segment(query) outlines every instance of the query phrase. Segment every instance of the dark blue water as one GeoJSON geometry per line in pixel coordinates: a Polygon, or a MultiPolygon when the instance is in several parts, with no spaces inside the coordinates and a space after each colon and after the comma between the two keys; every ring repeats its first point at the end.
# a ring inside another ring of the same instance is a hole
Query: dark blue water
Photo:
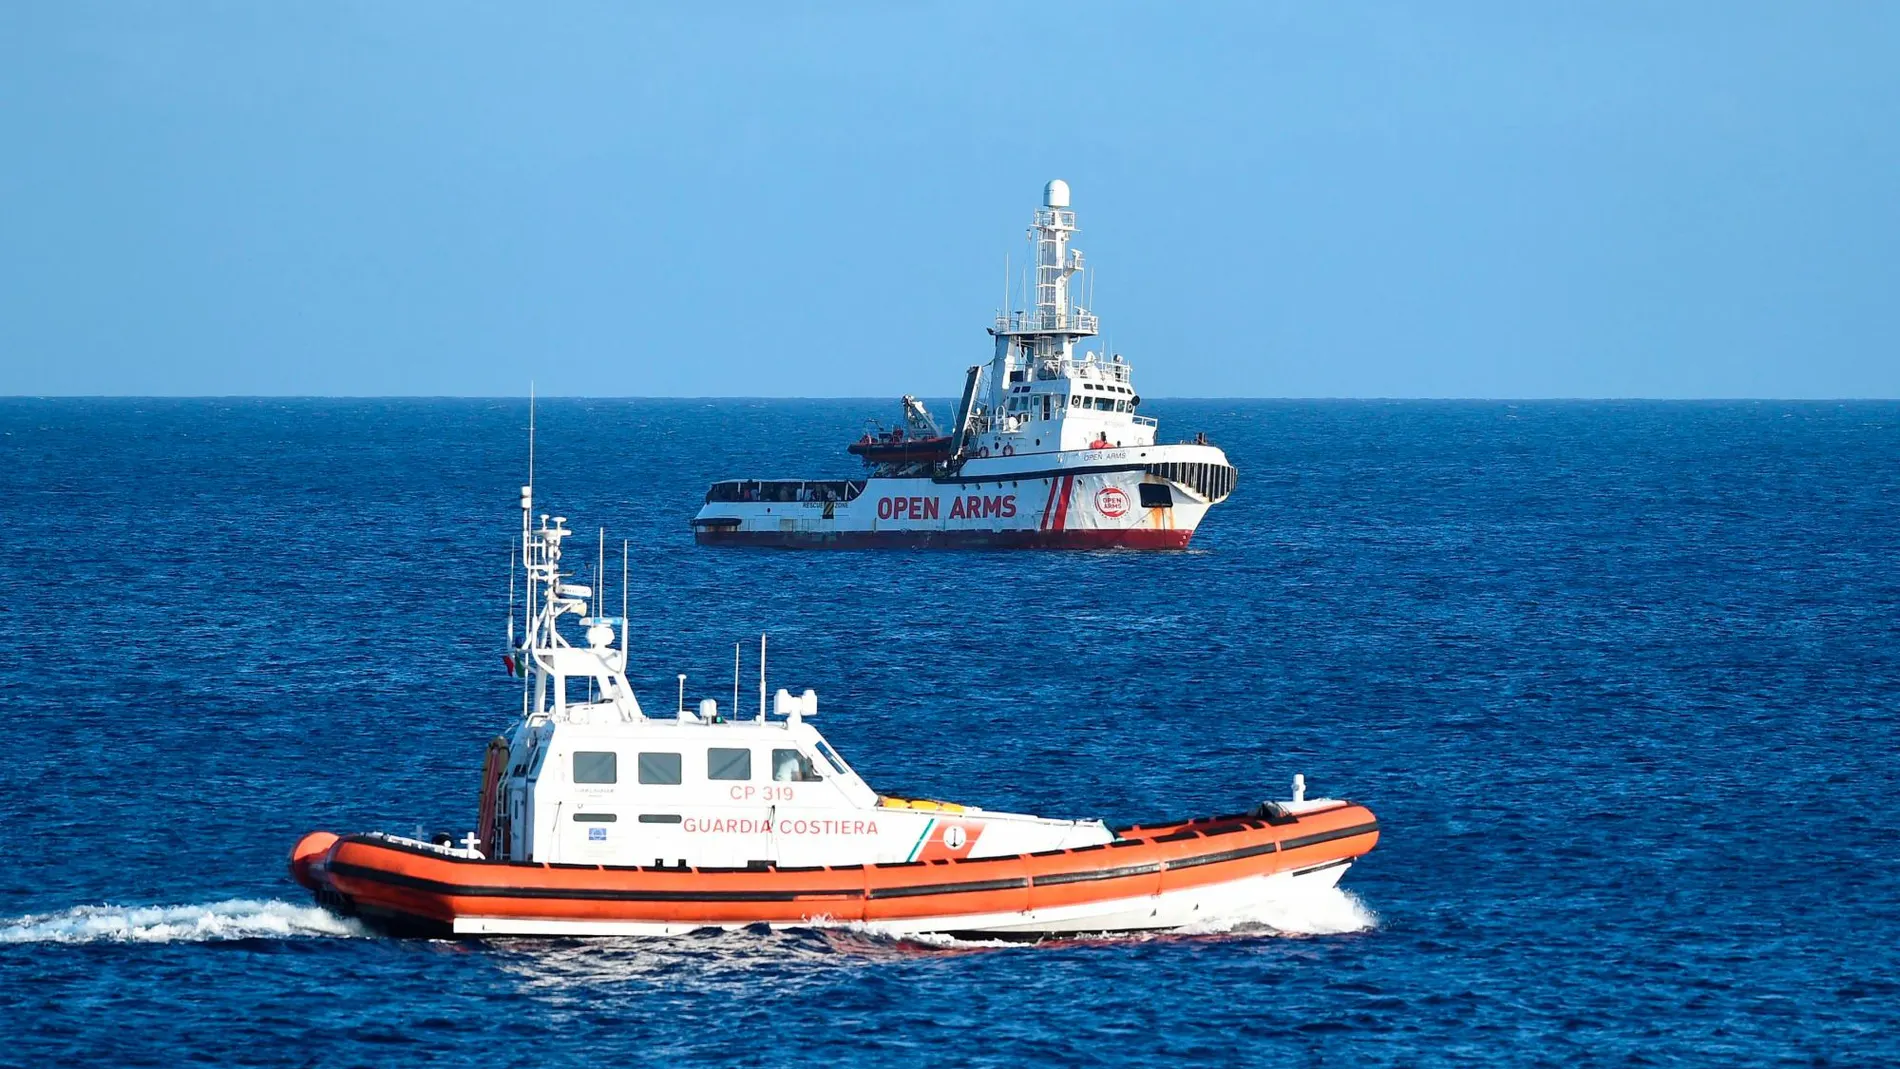
{"type": "Polygon", "coordinates": [[[856,402],[543,402],[537,486],[542,506],[632,540],[637,683],[663,707],[681,670],[701,695],[727,694],[732,642],[772,632],[774,684],[818,689],[827,733],[874,785],[999,807],[1127,821],[1231,809],[1284,793],[1291,775],[1373,807],[1387,830],[1346,884],[1376,922],[1334,934],[1281,934],[1250,924],[1227,934],[1014,947],[944,947],[828,932],[730,932],[669,941],[436,943],[368,939],[312,910],[283,870],[287,847],[308,828],[468,829],[482,750],[515,700],[500,659],[526,404],[476,401],[9,401],[0,401],[0,680],[11,782],[0,794],[0,1062],[527,1065],[566,1061],[716,1065],[1158,1063],[1417,1065],[1863,1063],[1900,1060],[1900,404],[1151,403],[1167,432],[1208,431],[1238,463],[1241,485],[1184,554],[802,553],[697,549],[685,523],[713,477],[850,472],[842,447],[872,406],[856,402]]]}

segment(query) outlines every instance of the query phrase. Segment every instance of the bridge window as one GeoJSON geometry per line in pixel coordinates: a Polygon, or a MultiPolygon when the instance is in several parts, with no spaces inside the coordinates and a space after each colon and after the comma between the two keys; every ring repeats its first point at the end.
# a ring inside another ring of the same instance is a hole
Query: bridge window
{"type": "Polygon", "coordinates": [[[617,815],[613,813],[596,812],[594,813],[575,813],[572,818],[575,822],[588,823],[610,823],[617,822],[617,815]]]}
{"type": "Polygon", "coordinates": [[[821,779],[809,758],[797,749],[774,749],[773,754],[773,780],[783,782],[804,782],[817,781],[821,779]]]}
{"type": "Polygon", "coordinates": [[[638,780],[641,784],[664,785],[677,785],[681,783],[681,757],[679,753],[643,752],[638,755],[638,780]]]}
{"type": "Polygon", "coordinates": [[[746,748],[715,748],[707,750],[707,776],[709,780],[745,781],[751,779],[751,751],[746,748]]]}
{"type": "Polygon", "coordinates": [[[617,782],[617,755],[613,752],[600,752],[578,751],[573,754],[573,782],[580,784],[613,784],[617,782]]]}
{"type": "Polygon", "coordinates": [[[839,756],[822,739],[816,743],[816,748],[821,756],[841,775],[847,774],[848,769],[839,756]]]}

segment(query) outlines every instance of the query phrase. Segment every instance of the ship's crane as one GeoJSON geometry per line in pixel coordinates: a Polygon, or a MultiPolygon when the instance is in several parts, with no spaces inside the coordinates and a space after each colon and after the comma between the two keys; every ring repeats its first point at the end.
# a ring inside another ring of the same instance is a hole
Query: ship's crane
{"type": "Polygon", "coordinates": [[[902,400],[905,421],[910,429],[911,437],[928,438],[938,438],[944,435],[922,402],[913,395],[903,395],[902,400]]]}

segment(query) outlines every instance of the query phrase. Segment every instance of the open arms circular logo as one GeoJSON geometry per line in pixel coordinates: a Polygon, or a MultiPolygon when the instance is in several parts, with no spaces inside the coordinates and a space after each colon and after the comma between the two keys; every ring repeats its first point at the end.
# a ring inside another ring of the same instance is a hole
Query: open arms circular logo
{"type": "Polygon", "coordinates": [[[1104,515],[1112,518],[1121,516],[1127,512],[1129,504],[1127,494],[1118,487],[1110,486],[1099,491],[1096,496],[1096,504],[1099,511],[1104,515]]]}

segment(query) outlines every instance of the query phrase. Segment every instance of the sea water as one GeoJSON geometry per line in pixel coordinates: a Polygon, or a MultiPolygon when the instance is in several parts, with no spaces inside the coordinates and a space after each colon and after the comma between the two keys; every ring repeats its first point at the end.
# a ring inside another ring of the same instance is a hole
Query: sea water
{"type": "Polygon", "coordinates": [[[888,792],[1121,823],[1233,810],[1288,793],[1292,777],[1374,809],[1384,836],[1337,890],[1272,901],[1184,934],[1010,945],[892,939],[850,928],[710,931],[671,940],[394,942],[316,909],[286,873],[287,849],[307,829],[468,832],[484,745],[519,705],[504,667],[510,547],[527,470],[525,402],[456,400],[0,400],[0,704],[10,731],[0,810],[0,1063],[305,1064],[1158,1064],[1883,1063],[1900,1053],[1900,404],[1150,401],[1167,440],[1206,431],[1240,469],[1239,487],[1182,554],[701,549],[686,523],[714,478],[853,475],[844,445],[889,404],[854,401],[547,401],[538,408],[536,510],[570,517],[569,563],[592,585],[602,525],[609,609],[618,612],[620,541],[630,540],[634,680],[650,710],[669,710],[682,670],[690,697],[731,702],[732,644],[746,648],[741,708],[753,708],[756,635],[771,633],[771,685],[819,691],[821,727],[870,782],[888,792]]]}

